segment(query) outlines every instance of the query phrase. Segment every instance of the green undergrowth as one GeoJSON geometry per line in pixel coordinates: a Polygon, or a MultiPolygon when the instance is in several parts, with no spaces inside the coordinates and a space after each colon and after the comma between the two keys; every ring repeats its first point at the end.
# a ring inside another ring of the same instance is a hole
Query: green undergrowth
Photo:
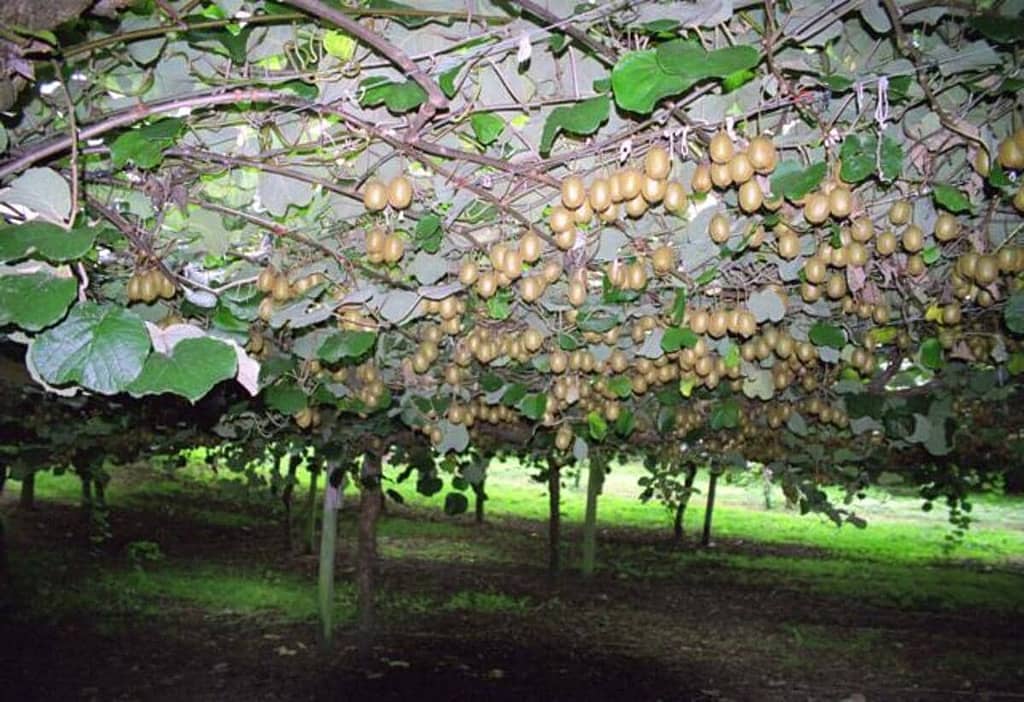
{"type": "Polygon", "coordinates": [[[978,609],[1010,613],[1024,613],[1024,574],[987,569],[973,569],[955,565],[936,565],[920,564],[912,568],[904,563],[887,563],[869,560],[790,555],[750,555],[705,551],[667,552],[664,548],[644,547],[606,549],[603,561],[610,572],[621,579],[690,581],[694,583],[712,581],[749,586],[753,589],[786,589],[882,607],[931,611],[978,609]]]}

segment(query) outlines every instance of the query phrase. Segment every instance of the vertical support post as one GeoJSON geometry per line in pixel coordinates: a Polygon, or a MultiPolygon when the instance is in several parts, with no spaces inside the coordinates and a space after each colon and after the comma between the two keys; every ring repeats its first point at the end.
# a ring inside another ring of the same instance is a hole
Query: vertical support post
{"type": "Polygon", "coordinates": [[[380,455],[368,450],[364,455],[361,477],[361,493],[356,562],[358,643],[361,655],[365,657],[369,654],[375,626],[374,593],[374,577],[377,565],[377,553],[376,530],[381,508],[381,483],[382,463],[380,455]]]}
{"type": "Polygon", "coordinates": [[[548,457],[549,526],[549,575],[553,577],[557,576],[560,569],[560,466],[558,460],[548,457]]]}
{"type": "Polygon", "coordinates": [[[719,471],[713,467],[710,474],[707,500],[701,544],[705,547],[710,546],[712,519],[717,481],[719,476],[719,471]]]}
{"type": "Polygon", "coordinates": [[[344,471],[341,467],[335,467],[329,474],[327,487],[324,492],[318,582],[318,607],[321,626],[321,642],[326,648],[332,642],[334,630],[334,603],[335,559],[337,540],[338,513],[341,506],[346,478],[344,471]]]}

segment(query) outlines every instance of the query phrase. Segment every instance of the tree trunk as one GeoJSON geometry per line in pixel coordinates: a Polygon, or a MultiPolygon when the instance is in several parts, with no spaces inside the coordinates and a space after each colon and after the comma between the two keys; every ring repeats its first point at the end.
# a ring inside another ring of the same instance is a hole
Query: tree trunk
{"type": "Polygon", "coordinates": [[[484,489],[484,481],[479,482],[481,483],[472,486],[475,494],[475,523],[480,526],[484,523],[486,495],[484,489]]]}
{"type": "Polygon", "coordinates": [[[93,480],[90,474],[83,473],[79,472],[79,476],[81,485],[81,506],[88,517],[91,514],[93,505],[93,480]]]}
{"type": "Polygon", "coordinates": [[[316,548],[316,500],[317,486],[319,471],[318,469],[310,469],[310,483],[307,501],[307,512],[309,515],[309,531],[306,549],[307,554],[313,554],[316,548]]]}
{"type": "Polygon", "coordinates": [[[583,536],[582,573],[584,577],[590,577],[595,570],[596,550],[596,530],[597,504],[604,478],[605,464],[604,459],[592,454],[590,458],[588,475],[587,496],[583,536]]]}
{"type": "Polygon", "coordinates": [[[106,509],[105,488],[105,483],[101,480],[94,480],[94,492],[96,505],[102,509],[106,509]]]}
{"type": "Polygon", "coordinates": [[[284,525],[286,552],[290,554],[293,548],[293,533],[292,502],[298,464],[298,457],[294,456],[289,459],[289,468],[288,473],[281,497],[285,512],[284,525]]]}
{"type": "Polygon", "coordinates": [[[560,465],[553,460],[549,460],[548,482],[549,500],[549,573],[550,577],[556,577],[560,569],[560,465]]]}
{"type": "Polygon", "coordinates": [[[719,472],[713,469],[710,474],[707,499],[707,503],[704,521],[702,540],[701,541],[702,546],[706,547],[710,545],[712,518],[714,505],[717,478],[718,480],[719,472]]]}
{"type": "Polygon", "coordinates": [[[31,510],[35,509],[34,499],[35,487],[35,473],[31,472],[23,476],[19,500],[19,509],[24,510],[31,510]]]}
{"type": "Polygon", "coordinates": [[[321,642],[326,648],[332,642],[334,627],[334,589],[338,515],[341,504],[345,478],[341,468],[335,468],[330,475],[327,488],[324,493],[319,565],[318,598],[318,606],[321,625],[321,642]]]}
{"type": "Polygon", "coordinates": [[[677,545],[681,542],[684,534],[684,517],[686,509],[692,493],[692,488],[696,475],[697,469],[696,465],[691,465],[688,469],[684,484],[685,492],[676,508],[674,524],[674,540],[677,545]]]}
{"type": "Polygon", "coordinates": [[[361,492],[356,564],[358,642],[360,653],[364,657],[369,654],[373,636],[375,622],[374,603],[374,576],[377,564],[376,528],[380,513],[381,471],[381,456],[367,451],[364,455],[361,479],[361,492]]]}

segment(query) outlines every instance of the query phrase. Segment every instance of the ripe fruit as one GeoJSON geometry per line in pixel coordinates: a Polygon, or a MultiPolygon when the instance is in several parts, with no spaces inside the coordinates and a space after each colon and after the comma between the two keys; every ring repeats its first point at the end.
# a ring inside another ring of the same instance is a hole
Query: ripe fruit
{"type": "Polygon", "coordinates": [[[738,199],[740,207],[743,211],[748,213],[753,212],[759,209],[763,202],[763,194],[759,185],[756,180],[750,179],[743,183],[740,187],[738,195],[738,199]]]}
{"type": "Polygon", "coordinates": [[[582,179],[578,176],[573,175],[567,178],[563,181],[561,189],[561,197],[563,205],[570,210],[574,210],[582,205],[586,198],[586,189],[582,179]]]}
{"type": "Polygon", "coordinates": [[[133,273],[128,282],[126,288],[126,292],[129,302],[140,300],[142,299],[142,277],[137,273],[133,273]]]}
{"type": "Polygon", "coordinates": [[[565,232],[573,227],[574,221],[572,213],[568,210],[560,206],[556,206],[551,212],[549,222],[551,228],[553,232],[558,233],[565,232]]]}
{"type": "Polygon", "coordinates": [[[671,159],[667,151],[663,148],[659,146],[654,146],[649,149],[645,158],[645,173],[650,178],[658,180],[662,180],[666,178],[671,168],[671,159]]]}
{"type": "Polygon", "coordinates": [[[891,205],[889,212],[889,220],[891,224],[899,226],[909,222],[912,214],[912,209],[910,203],[905,200],[898,200],[891,205]]]}
{"type": "Polygon", "coordinates": [[[999,162],[1004,168],[1016,170],[1024,167],[1024,148],[1011,136],[1000,142],[998,150],[998,158],[999,162]]]}
{"type": "Polygon", "coordinates": [[[709,223],[709,234],[712,240],[718,244],[724,244],[729,238],[731,233],[729,221],[725,214],[718,213],[713,215],[709,223]]]}
{"type": "Polygon", "coordinates": [[[542,251],[543,243],[538,235],[532,231],[528,231],[523,237],[519,244],[519,250],[523,261],[527,263],[533,263],[539,259],[542,251]]]}
{"type": "Polygon", "coordinates": [[[572,248],[576,242],[577,232],[573,227],[557,233],[554,238],[557,246],[563,250],[568,250],[572,248]]]}
{"type": "Polygon", "coordinates": [[[643,184],[641,190],[641,194],[645,201],[650,204],[655,204],[662,201],[667,189],[667,185],[666,181],[652,178],[648,176],[644,178],[643,184]]]}
{"type": "Polygon", "coordinates": [[[388,204],[388,190],[383,183],[377,180],[370,180],[364,188],[363,199],[365,208],[370,211],[380,211],[388,204]]]}
{"type": "Polygon", "coordinates": [[[801,246],[799,239],[793,232],[786,232],[778,238],[778,252],[781,257],[787,260],[791,260],[795,258],[800,254],[801,246]]]}
{"type": "Polygon", "coordinates": [[[273,268],[267,267],[261,271],[257,279],[257,287],[259,291],[267,293],[272,291],[274,283],[276,277],[276,273],[273,268]]]}
{"type": "Polygon", "coordinates": [[[612,202],[610,186],[608,180],[601,178],[597,178],[591,184],[589,195],[589,202],[593,210],[600,213],[606,209],[612,202]]]}
{"type": "Polygon", "coordinates": [[[890,231],[885,231],[878,236],[875,242],[875,248],[877,253],[882,256],[888,256],[894,253],[897,247],[898,243],[897,239],[894,233],[890,231]]]}
{"type": "Polygon", "coordinates": [[[640,194],[643,181],[642,175],[636,168],[625,168],[618,173],[619,185],[622,200],[627,201],[634,199],[640,194]]]}
{"type": "Polygon", "coordinates": [[[711,163],[710,170],[711,180],[714,186],[720,189],[725,189],[731,186],[733,182],[729,166],[727,163],[711,163]]]}
{"type": "Polygon", "coordinates": [[[413,193],[412,186],[409,180],[403,176],[398,176],[391,181],[387,189],[387,199],[389,204],[394,208],[399,210],[404,209],[410,205],[413,193]]]}
{"type": "Polygon", "coordinates": [[[959,227],[957,219],[953,215],[943,212],[936,219],[934,235],[938,241],[947,242],[956,238],[959,233],[959,227]]]}
{"type": "Polygon", "coordinates": [[[751,140],[747,148],[747,154],[756,171],[760,173],[765,173],[773,171],[777,162],[777,153],[773,143],[768,137],[762,136],[758,136],[751,140]]]}
{"type": "Polygon", "coordinates": [[[656,274],[662,275],[667,273],[674,269],[676,262],[674,250],[671,247],[663,245],[655,249],[652,255],[652,265],[656,274]]]}
{"type": "Polygon", "coordinates": [[[999,272],[998,257],[986,254],[978,257],[974,272],[974,279],[979,285],[984,286],[991,284],[996,280],[999,272]]]}
{"type": "Polygon", "coordinates": [[[827,267],[823,260],[816,257],[811,257],[806,260],[804,264],[804,272],[806,280],[811,283],[818,284],[825,282],[827,275],[827,267]]]}
{"type": "Polygon", "coordinates": [[[867,217],[860,217],[851,222],[850,231],[851,238],[855,241],[863,243],[869,241],[874,235],[874,225],[871,219],[867,217]]]}
{"type": "Polygon", "coordinates": [[[646,213],[649,204],[642,194],[639,193],[627,202],[625,207],[627,215],[634,218],[638,218],[642,216],[646,213]]]}
{"type": "Polygon", "coordinates": [[[476,281],[479,274],[479,268],[476,262],[468,259],[461,264],[459,272],[459,281],[465,286],[472,286],[476,281]]]}
{"type": "Polygon", "coordinates": [[[272,296],[274,300],[279,302],[289,299],[292,295],[292,291],[286,276],[281,276],[276,279],[272,292],[272,296]]]}
{"type": "Polygon", "coordinates": [[[954,302],[942,308],[941,317],[942,323],[946,325],[955,325],[960,323],[962,310],[960,305],[958,302],[954,302]]]}
{"type": "Polygon", "coordinates": [[[829,209],[833,217],[838,218],[844,218],[848,216],[852,210],[853,204],[853,197],[851,191],[845,187],[841,186],[833,189],[828,195],[829,209]]]}
{"type": "Polygon", "coordinates": [[[811,224],[821,224],[827,219],[830,213],[830,207],[829,198],[821,193],[810,193],[805,197],[803,213],[806,221],[811,224]]]}
{"type": "Polygon", "coordinates": [[[709,153],[712,161],[722,164],[726,163],[734,156],[734,146],[728,134],[724,131],[719,131],[712,138],[709,147],[709,153]]]}
{"type": "Polygon", "coordinates": [[[701,164],[696,167],[691,180],[691,188],[694,192],[703,193],[707,193],[712,189],[713,185],[711,178],[710,167],[708,164],[701,164]]]}
{"type": "Polygon", "coordinates": [[[522,279],[520,286],[520,293],[524,301],[529,302],[533,302],[540,298],[543,294],[545,287],[543,280],[536,276],[530,276],[522,279]]]}
{"type": "Polygon", "coordinates": [[[919,251],[923,248],[923,233],[919,226],[911,225],[904,230],[902,237],[902,245],[905,251],[909,253],[915,253],[919,251]]]}
{"type": "Polygon", "coordinates": [[[734,183],[741,184],[748,182],[752,177],[754,173],[754,167],[747,154],[740,152],[733,156],[728,165],[730,178],[734,183]]]}
{"type": "Polygon", "coordinates": [[[570,282],[568,289],[568,298],[570,303],[575,307],[579,307],[585,302],[587,295],[586,288],[583,282],[579,280],[574,280],[570,282]]]}
{"type": "Polygon", "coordinates": [[[386,238],[383,250],[383,258],[386,263],[395,263],[403,257],[404,253],[404,243],[402,239],[396,235],[392,234],[386,238]]]}
{"type": "Polygon", "coordinates": [[[667,184],[663,198],[663,203],[666,210],[671,213],[678,213],[684,210],[687,205],[687,194],[682,184],[676,181],[672,181],[667,184]]]}

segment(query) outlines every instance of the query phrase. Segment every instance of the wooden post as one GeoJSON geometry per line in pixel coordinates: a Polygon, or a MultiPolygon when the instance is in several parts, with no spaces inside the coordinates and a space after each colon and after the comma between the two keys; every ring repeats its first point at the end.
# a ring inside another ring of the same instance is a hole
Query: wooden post
{"type": "Polygon", "coordinates": [[[479,483],[472,486],[475,496],[475,523],[478,525],[482,525],[484,521],[486,494],[484,488],[484,480],[479,483]]]}
{"type": "Polygon", "coordinates": [[[692,488],[695,478],[697,470],[696,465],[691,464],[687,471],[686,479],[684,483],[685,493],[681,498],[676,510],[674,524],[674,540],[677,545],[681,542],[684,534],[684,517],[686,509],[692,493],[692,488]]]}
{"type": "Polygon", "coordinates": [[[309,515],[309,527],[308,540],[306,546],[308,555],[314,553],[316,546],[316,500],[318,476],[320,471],[318,467],[310,466],[310,484],[307,499],[307,512],[309,515]]]}
{"type": "Polygon", "coordinates": [[[321,642],[325,648],[332,642],[334,629],[334,591],[338,512],[341,506],[346,478],[342,467],[335,467],[329,475],[327,488],[324,493],[319,565],[318,592],[318,607],[321,626],[321,642]]]}
{"type": "Polygon", "coordinates": [[[35,476],[35,472],[30,472],[23,476],[21,482],[21,489],[19,499],[19,509],[28,511],[35,509],[34,500],[35,476]]]}

